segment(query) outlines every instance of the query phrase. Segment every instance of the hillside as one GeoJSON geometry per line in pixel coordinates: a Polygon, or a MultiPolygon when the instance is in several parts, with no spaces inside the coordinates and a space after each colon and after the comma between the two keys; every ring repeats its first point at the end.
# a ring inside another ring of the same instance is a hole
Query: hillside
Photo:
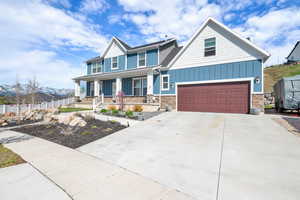
{"type": "Polygon", "coordinates": [[[265,68],[264,71],[264,91],[265,93],[272,92],[273,90],[273,85],[279,80],[284,77],[286,77],[298,75],[300,74],[300,64],[296,64],[298,65],[277,65],[265,68]]]}
{"type": "MultiPolygon", "coordinates": [[[[40,87],[42,88],[38,88],[38,90],[36,94],[36,102],[40,102],[56,100],[64,98],[71,96],[73,96],[75,90],[71,89],[59,89],[47,87],[40,87]]],[[[13,85],[0,85],[0,104],[12,104],[16,103],[16,99],[15,86],[13,85]]],[[[20,98],[23,103],[31,103],[31,95],[26,93],[26,85],[22,84],[20,90],[20,98]]]]}

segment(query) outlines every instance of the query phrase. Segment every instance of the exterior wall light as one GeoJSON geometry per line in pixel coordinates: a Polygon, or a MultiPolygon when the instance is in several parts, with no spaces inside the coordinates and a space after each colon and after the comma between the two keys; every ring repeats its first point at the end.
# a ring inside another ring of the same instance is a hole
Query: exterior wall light
{"type": "Polygon", "coordinates": [[[258,77],[255,77],[254,82],[255,84],[259,84],[261,80],[260,77],[256,76],[258,77]]]}

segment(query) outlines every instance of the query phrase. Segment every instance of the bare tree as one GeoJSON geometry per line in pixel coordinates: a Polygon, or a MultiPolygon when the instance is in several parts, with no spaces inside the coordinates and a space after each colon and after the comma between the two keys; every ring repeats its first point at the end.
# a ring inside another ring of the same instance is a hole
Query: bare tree
{"type": "Polygon", "coordinates": [[[17,113],[17,123],[20,124],[20,105],[22,100],[21,99],[21,84],[19,83],[18,76],[16,78],[15,91],[16,97],[17,113]]]}
{"type": "Polygon", "coordinates": [[[36,93],[37,93],[39,88],[39,84],[37,80],[36,81],[36,77],[33,77],[33,79],[29,80],[27,84],[27,90],[31,98],[31,104],[35,104],[36,102],[36,93]]]}

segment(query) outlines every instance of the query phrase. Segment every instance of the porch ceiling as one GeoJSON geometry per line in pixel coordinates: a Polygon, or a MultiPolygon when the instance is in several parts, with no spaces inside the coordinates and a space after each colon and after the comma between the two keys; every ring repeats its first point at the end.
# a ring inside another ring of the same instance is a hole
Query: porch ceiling
{"type": "Polygon", "coordinates": [[[151,68],[140,68],[142,69],[137,69],[122,71],[117,72],[101,73],[94,74],[81,76],[73,78],[73,80],[91,81],[96,79],[97,80],[106,80],[118,78],[122,78],[135,77],[148,75],[146,74],[153,71],[153,69],[151,68]]]}

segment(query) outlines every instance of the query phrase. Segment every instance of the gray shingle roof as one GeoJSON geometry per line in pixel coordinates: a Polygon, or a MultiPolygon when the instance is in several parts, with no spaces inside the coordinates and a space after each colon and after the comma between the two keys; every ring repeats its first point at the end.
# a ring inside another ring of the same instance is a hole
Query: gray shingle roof
{"type": "Polygon", "coordinates": [[[166,57],[160,64],[163,66],[167,66],[170,62],[177,54],[183,47],[181,46],[182,47],[177,47],[173,49],[172,50],[166,57]]]}
{"type": "MultiPolygon", "coordinates": [[[[126,49],[128,53],[135,53],[139,51],[147,50],[153,48],[167,44],[173,41],[177,41],[174,38],[158,41],[151,43],[137,46],[133,47],[131,47],[123,41],[116,37],[115,37],[126,49]]],[[[102,56],[98,56],[93,58],[92,58],[86,61],[86,63],[90,63],[98,61],[100,61],[104,58],[102,56]]],[[[168,56],[164,59],[165,63],[170,61],[178,52],[179,51],[173,51],[169,54],[173,54],[168,56]]]]}

